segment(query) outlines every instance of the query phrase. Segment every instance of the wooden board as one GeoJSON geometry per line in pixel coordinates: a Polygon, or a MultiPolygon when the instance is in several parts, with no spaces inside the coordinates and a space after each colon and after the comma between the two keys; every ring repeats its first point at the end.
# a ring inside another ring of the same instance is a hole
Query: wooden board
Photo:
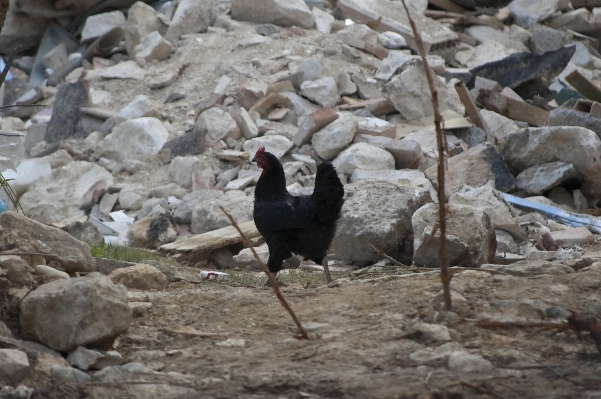
{"type": "MultiPolygon", "coordinates": [[[[232,226],[228,226],[220,229],[182,239],[159,247],[159,251],[172,252],[207,252],[233,244],[242,242],[242,239],[237,230],[232,226]]],[[[261,236],[253,221],[240,224],[241,230],[246,234],[249,239],[255,238],[261,236]]]]}

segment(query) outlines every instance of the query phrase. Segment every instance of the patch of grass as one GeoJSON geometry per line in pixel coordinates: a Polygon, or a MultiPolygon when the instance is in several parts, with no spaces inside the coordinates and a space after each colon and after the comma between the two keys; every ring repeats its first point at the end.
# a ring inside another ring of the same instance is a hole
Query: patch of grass
{"type": "Polygon", "coordinates": [[[148,260],[152,260],[176,266],[179,265],[174,259],[164,256],[152,251],[144,249],[122,246],[110,245],[104,245],[91,247],[91,253],[93,257],[120,260],[130,262],[139,263],[148,260]]]}

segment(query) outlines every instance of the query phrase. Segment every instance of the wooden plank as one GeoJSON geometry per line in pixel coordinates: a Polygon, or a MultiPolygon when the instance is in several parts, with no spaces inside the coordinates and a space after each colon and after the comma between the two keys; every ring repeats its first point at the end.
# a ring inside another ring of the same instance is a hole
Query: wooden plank
{"type": "MultiPolygon", "coordinates": [[[[224,228],[219,229],[205,233],[196,235],[163,245],[159,247],[159,251],[172,252],[207,252],[233,244],[242,242],[242,239],[236,229],[232,225],[224,228]]],[[[254,221],[250,221],[240,224],[240,229],[251,239],[261,236],[255,225],[254,221]]]]}
{"type": "Polygon", "coordinates": [[[539,127],[546,126],[549,116],[549,112],[535,106],[517,101],[504,96],[499,93],[490,90],[480,89],[476,104],[482,107],[500,114],[511,119],[527,122],[529,125],[539,127]]]}
{"type": "Polygon", "coordinates": [[[440,8],[446,11],[454,12],[458,13],[462,13],[466,11],[464,8],[457,4],[456,4],[449,0],[428,0],[428,3],[435,6],[440,8]]]}
{"type": "Polygon", "coordinates": [[[458,94],[460,99],[464,106],[468,115],[473,123],[480,128],[489,133],[489,128],[484,120],[481,116],[478,109],[473,101],[470,96],[467,88],[464,83],[455,83],[455,89],[458,94]]]}
{"type": "Polygon", "coordinates": [[[579,92],[586,97],[594,101],[601,102],[601,89],[577,70],[575,70],[569,74],[564,79],[569,83],[579,92]]]}

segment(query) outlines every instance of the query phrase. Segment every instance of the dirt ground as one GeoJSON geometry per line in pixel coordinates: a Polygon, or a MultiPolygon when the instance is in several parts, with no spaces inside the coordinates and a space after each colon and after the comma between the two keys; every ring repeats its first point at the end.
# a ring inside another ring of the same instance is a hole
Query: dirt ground
{"type": "MultiPolygon", "coordinates": [[[[132,300],[149,300],[153,307],[135,318],[128,333],[117,341],[116,348],[129,362],[138,361],[162,373],[154,383],[188,390],[177,395],[171,389],[164,397],[241,398],[409,398],[431,393],[437,395],[418,397],[577,398],[601,397],[600,356],[587,332],[581,338],[570,330],[503,328],[487,329],[475,327],[471,319],[562,321],[550,317],[566,309],[601,316],[601,298],[594,293],[601,285],[601,262],[584,270],[560,275],[521,277],[466,270],[453,276],[452,287],[459,296],[455,299],[452,312],[445,311],[440,300],[441,285],[437,272],[417,273],[352,280],[338,276],[334,284],[307,288],[289,286],[282,288],[287,299],[312,338],[308,341],[297,338],[295,325],[270,289],[239,287],[212,282],[193,284],[183,281],[170,284],[165,292],[132,292],[132,300]],[[425,342],[422,337],[409,334],[413,325],[420,321],[448,326],[452,340],[471,353],[483,356],[495,365],[492,369],[461,372],[450,370],[446,358],[419,365],[408,356],[419,349],[438,347],[445,342],[425,342]],[[207,338],[180,333],[190,331],[221,335],[207,338]]],[[[87,386],[82,397],[125,397],[144,386],[121,386],[116,382],[114,386],[102,386],[103,394],[93,391],[99,387],[87,386]]]]}

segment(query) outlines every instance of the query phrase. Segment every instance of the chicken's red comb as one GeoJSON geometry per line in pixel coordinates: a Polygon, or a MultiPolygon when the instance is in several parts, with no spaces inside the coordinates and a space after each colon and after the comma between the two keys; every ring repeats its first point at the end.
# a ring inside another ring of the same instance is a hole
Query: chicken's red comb
{"type": "Polygon", "coordinates": [[[265,152],[265,147],[263,146],[264,147],[260,147],[257,151],[255,155],[255,157],[256,157],[265,152]]]}

